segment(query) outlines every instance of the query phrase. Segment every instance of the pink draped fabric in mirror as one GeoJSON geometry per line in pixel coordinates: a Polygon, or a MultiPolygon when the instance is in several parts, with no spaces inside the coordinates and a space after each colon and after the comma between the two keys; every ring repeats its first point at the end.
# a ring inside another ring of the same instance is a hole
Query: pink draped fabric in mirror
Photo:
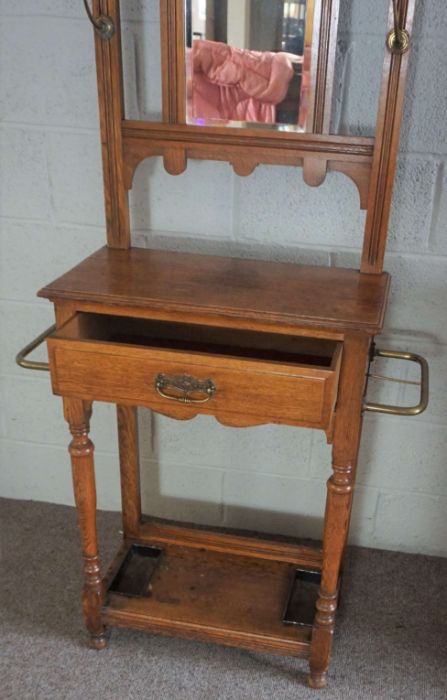
{"type": "Polygon", "coordinates": [[[187,122],[193,124],[217,124],[237,125],[248,123],[300,131],[305,130],[310,96],[310,79],[313,12],[313,0],[277,0],[186,0],[186,70],[187,122]]]}

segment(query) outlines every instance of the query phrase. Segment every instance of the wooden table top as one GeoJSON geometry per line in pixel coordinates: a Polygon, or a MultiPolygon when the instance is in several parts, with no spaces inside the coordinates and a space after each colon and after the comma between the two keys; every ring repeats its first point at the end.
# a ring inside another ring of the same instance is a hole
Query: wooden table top
{"type": "Polygon", "coordinates": [[[215,317],[292,326],[331,328],[341,330],[358,330],[376,334],[382,327],[390,280],[389,274],[364,274],[350,269],[310,266],[134,248],[123,250],[104,247],[43,289],[37,295],[54,301],[71,300],[91,303],[159,310],[168,313],[215,317]]]}

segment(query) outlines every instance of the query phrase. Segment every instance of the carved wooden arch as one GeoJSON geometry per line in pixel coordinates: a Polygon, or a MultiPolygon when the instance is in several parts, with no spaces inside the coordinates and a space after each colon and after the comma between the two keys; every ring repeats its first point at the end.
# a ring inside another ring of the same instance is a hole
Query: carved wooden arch
{"type": "MultiPolygon", "coordinates": [[[[361,208],[368,208],[361,267],[361,272],[380,273],[383,267],[403,107],[404,87],[411,50],[401,55],[386,50],[375,139],[335,136],[321,133],[297,134],[249,129],[198,127],[184,123],[184,77],[179,56],[184,49],[183,34],[183,0],[160,0],[162,33],[168,40],[162,43],[162,62],[165,67],[163,89],[164,123],[150,123],[126,120],[124,116],[119,0],[93,0],[94,14],[110,16],[116,25],[116,33],[109,42],[96,35],[96,50],[103,158],[108,246],[119,248],[130,248],[130,233],[128,191],[131,187],[135,170],[141,161],[151,156],[162,156],[167,172],[178,175],[186,168],[188,158],[229,161],[238,175],[249,175],[259,163],[303,166],[304,181],[312,187],[323,183],[328,171],[342,172],[354,181],[359,191],[361,208]]],[[[322,8],[320,34],[328,45],[330,39],[330,10],[339,0],[318,0],[317,5],[322,8]]],[[[415,0],[402,0],[399,4],[399,24],[411,34],[415,0]]],[[[315,107],[319,117],[314,116],[314,131],[323,130],[324,110],[320,103],[315,107]]],[[[394,24],[392,0],[390,0],[388,30],[392,31],[394,24]]],[[[324,61],[317,69],[328,84],[324,61]]]]}
{"type": "MultiPolygon", "coordinates": [[[[364,162],[355,163],[344,161],[332,160],[323,158],[319,160],[313,157],[301,157],[292,153],[289,157],[284,156],[284,165],[297,166],[303,168],[303,179],[308,186],[317,187],[323,184],[326,178],[327,172],[341,172],[351,179],[356,186],[360,197],[360,208],[366,210],[368,205],[370,178],[372,159],[364,162]]],[[[148,158],[159,156],[163,157],[164,168],[171,175],[181,175],[187,168],[188,156],[194,159],[209,159],[209,156],[202,156],[198,153],[190,155],[185,148],[167,148],[162,151],[154,146],[148,145],[145,155],[141,155],[141,148],[137,147],[134,152],[132,142],[128,142],[124,157],[124,183],[126,190],[132,189],[134,177],[139,165],[148,158]]],[[[245,177],[251,175],[258,165],[271,163],[278,164],[278,157],[274,156],[269,161],[265,153],[260,157],[252,156],[248,158],[228,151],[222,160],[228,161],[237,175],[245,177]]]]}
{"type": "Polygon", "coordinates": [[[373,158],[374,140],[370,138],[329,137],[320,135],[300,139],[292,138],[286,134],[264,136],[260,140],[259,135],[250,143],[244,129],[219,130],[226,144],[213,144],[213,137],[207,127],[198,128],[192,137],[184,125],[176,126],[127,121],[123,129],[123,147],[124,185],[127,190],[131,189],[136,168],[145,158],[162,155],[167,173],[178,175],[185,171],[188,158],[228,161],[239,176],[248,176],[260,164],[276,164],[303,167],[303,179],[309,186],[316,187],[323,183],[328,171],[342,172],[355,182],[359,192],[361,209],[367,207],[370,177],[373,158]]]}

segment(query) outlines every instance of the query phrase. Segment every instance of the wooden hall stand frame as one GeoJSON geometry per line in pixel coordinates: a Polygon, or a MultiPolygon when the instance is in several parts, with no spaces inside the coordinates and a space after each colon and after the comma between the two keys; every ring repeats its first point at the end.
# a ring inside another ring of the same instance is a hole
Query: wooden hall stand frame
{"type": "MultiPolygon", "coordinates": [[[[119,6],[118,0],[93,0],[93,17],[97,23],[96,45],[108,244],[38,293],[54,303],[57,328],[47,338],[53,392],[63,397],[64,412],[71,434],[70,453],[84,560],[83,612],[93,648],[105,647],[107,627],[128,627],[306,658],[310,664],[310,686],[325,687],[334,629],[341,570],[350,521],[369,363],[374,353],[373,338],[382,330],[390,279],[382,270],[386,240],[408,58],[395,34],[411,32],[414,0],[400,1],[396,29],[391,6],[376,139],[329,136],[324,130],[324,106],[316,100],[312,134],[296,134],[188,126],[182,113],[182,3],[177,0],[161,0],[164,83],[164,123],[129,122],[124,117],[119,6]],[[302,165],[307,184],[318,186],[328,170],[341,170],[356,182],[367,217],[361,271],[313,267],[138,249],[130,246],[128,194],[136,166],[143,158],[161,155],[170,174],[182,173],[189,158],[227,159],[239,174],[249,174],[259,162],[302,165]],[[143,406],[176,419],[189,419],[200,413],[214,416],[225,425],[242,427],[272,422],[324,430],[332,447],[332,474],[328,482],[322,549],[177,526],[144,520],[141,515],[136,407],[143,406]],[[107,573],[101,573],[97,541],[95,475],[89,425],[93,401],[107,401],[117,405],[124,543],[107,573]],[[319,588],[311,623],[285,624],[284,611],[297,570],[318,577],[319,588]]],[[[330,12],[338,3],[321,0],[315,4],[321,12],[320,41],[329,46],[330,12]]],[[[407,354],[422,365],[424,381],[421,404],[405,411],[420,413],[427,403],[426,363],[421,357],[407,354]]],[[[399,408],[367,404],[369,409],[396,413],[399,408]]],[[[34,365],[24,359],[33,343],[18,358],[24,366],[34,365]]],[[[323,63],[316,79],[328,82],[323,63]]]]}

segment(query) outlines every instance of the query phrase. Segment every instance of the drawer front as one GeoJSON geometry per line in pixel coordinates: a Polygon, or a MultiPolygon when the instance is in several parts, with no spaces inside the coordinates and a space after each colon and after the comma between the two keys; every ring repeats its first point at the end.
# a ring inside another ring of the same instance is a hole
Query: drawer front
{"type": "Polygon", "coordinates": [[[189,354],[161,349],[126,347],[117,345],[49,339],[49,352],[53,389],[56,394],[117,403],[126,403],[146,406],[166,415],[186,419],[201,413],[215,415],[221,422],[238,425],[250,425],[273,422],[324,428],[329,428],[335,402],[338,377],[338,369],[315,368],[200,354],[189,354]]]}

